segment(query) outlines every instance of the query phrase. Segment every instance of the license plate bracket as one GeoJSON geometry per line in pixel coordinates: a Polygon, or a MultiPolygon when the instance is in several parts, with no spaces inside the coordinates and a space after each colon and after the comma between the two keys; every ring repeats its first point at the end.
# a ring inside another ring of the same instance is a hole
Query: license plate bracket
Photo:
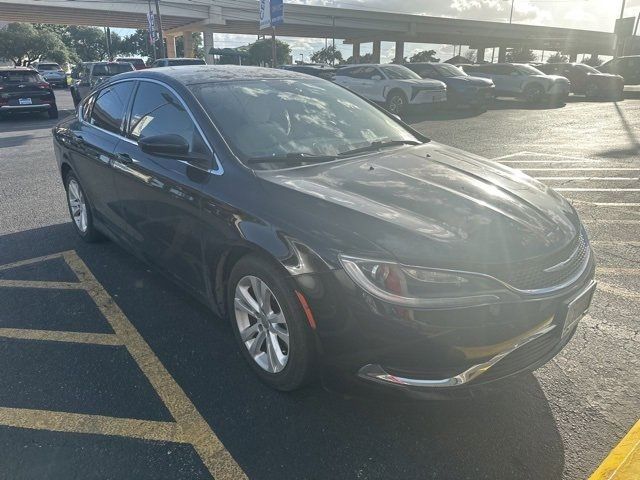
{"type": "Polygon", "coordinates": [[[562,324],[562,338],[569,334],[582,317],[588,312],[596,286],[596,282],[592,282],[591,284],[575,297],[566,304],[565,313],[562,324]]]}

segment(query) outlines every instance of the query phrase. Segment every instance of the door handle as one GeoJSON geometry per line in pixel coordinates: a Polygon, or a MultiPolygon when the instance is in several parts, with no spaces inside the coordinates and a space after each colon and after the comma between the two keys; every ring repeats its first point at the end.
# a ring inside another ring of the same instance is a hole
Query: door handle
{"type": "Polygon", "coordinates": [[[121,163],[124,164],[129,164],[133,163],[133,159],[132,158],[129,154],[123,153],[118,153],[116,154],[115,155],[115,159],[121,163]]]}

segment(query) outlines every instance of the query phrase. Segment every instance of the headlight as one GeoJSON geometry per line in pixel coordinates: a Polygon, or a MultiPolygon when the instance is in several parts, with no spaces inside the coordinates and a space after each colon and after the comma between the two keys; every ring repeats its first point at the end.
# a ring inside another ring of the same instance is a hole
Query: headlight
{"type": "Polygon", "coordinates": [[[393,262],[372,260],[340,255],[340,261],[347,275],[360,287],[375,298],[395,305],[412,308],[450,308],[476,306],[496,303],[500,301],[499,291],[502,287],[498,283],[482,276],[460,272],[404,266],[393,262]]]}

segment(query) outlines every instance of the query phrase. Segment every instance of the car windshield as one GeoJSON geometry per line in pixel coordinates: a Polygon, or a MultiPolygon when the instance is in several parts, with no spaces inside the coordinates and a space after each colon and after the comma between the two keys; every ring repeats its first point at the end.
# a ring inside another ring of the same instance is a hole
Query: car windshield
{"type": "Polygon", "coordinates": [[[110,64],[96,65],[93,67],[92,76],[111,76],[126,72],[133,70],[133,66],[129,63],[112,63],[110,64]]]}
{"type": "Polygon", "coordinates": [[[529,65],[514,65],[514,68],[520,73],[526,75],[545,75],[543,72],[529,65]]]}
{"type": "Polygon", "coordinates": [[[389,79],[422,79],[419,75],[407,68],[403,66],[399,65],[388,65],[380,67],[380,68],[385,74],[389,79]]]}
{"type": "Polygon", "coordinates": [[[468,76],[464,71],[457,67],[449,64],[444,63],[442,64],[431,64],[434,69],[441,75],[445,77],[449,77],[468,76]]]}
{"type": "Polygon", "coordinates": [[[597,74],[601,73],[601,72],[591,66],[584,64],[576,64],[575,67],[580,70],[587,73],[597,74]]]}
{"type": "Polygon", "coordinates": [[[35,83],[44,81],[38,73],[34,71],[0,71],[0,83],[35,83]]]}
{"type": "MultiPolygon", "coordinates": [[[[189,87],[202,104],[238,157],[248,164],[254,163],[246,160],[269,157],[332,157],[357,149],[370,146],[375,142],[385,143],[393,141],[419,142],[423,141],[396,121],[365,101],[342,87],[323,80],[310,78],[302,80],[285,79],[271,80],[253,80],[196,84],[189,87]]],[[[254,168],[274,168],[273,164],[261,163],[254,168]]]]}
{"type": "Polygon", "coordinates": [[[41,71],[60,70],[61,70],[61,67],[57,64],[39,64],[38,66],[38,70],[41,71]]]}
{"type": "Polygon", "coordinates": [[[198,59],[182,59],[178,60],[169,60],[168,63],[169,66],[176,66],[197,65],[203,65],[205,64],[204,60],[198,59]]]}

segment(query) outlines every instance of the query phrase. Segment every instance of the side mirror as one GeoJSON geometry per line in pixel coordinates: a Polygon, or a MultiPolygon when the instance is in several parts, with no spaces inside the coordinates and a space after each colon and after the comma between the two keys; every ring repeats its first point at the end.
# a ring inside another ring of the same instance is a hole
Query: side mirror
{"type": "Polygon", "coordinates": [[[163,134],[144,137],[138,140],[138,145],[143,152],[154,155],[163,156],[185,157],[189,152],[189,144],[182,136],[175,134],[163,134]]]}
{"type": "Polygon", "coordinates": [[[371,78],[371,80],[377,81],[382,80],[382,77],[379,75],[373,75],[371,78]]]}

